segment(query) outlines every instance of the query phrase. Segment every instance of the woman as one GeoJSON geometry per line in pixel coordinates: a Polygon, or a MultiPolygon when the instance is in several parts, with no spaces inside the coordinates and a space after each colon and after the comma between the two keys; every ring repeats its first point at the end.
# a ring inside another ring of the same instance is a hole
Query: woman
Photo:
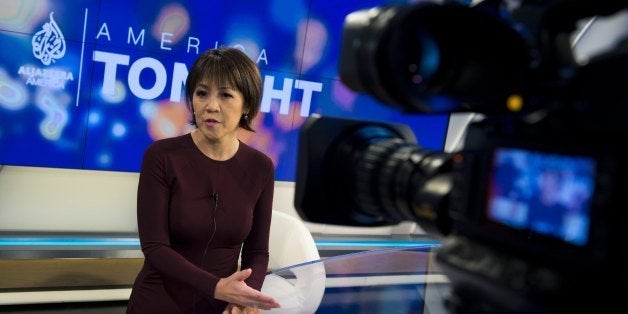
{"type": "Polygon", "coordinates": [[[145,262],[135,282],[126,313],[248,313],[280,306],[273,298],[260,292],[268,265],[268,245],[274,182],[274,165],[267,156],[241,142],[236,135],[239,128],[252,131],[251,122],[259,111],[262,85],[258,67],[242,51],[232,48],[220,48],[206,51],[194,63],[186,80],[186,100],[193,117],[192,122],[196,127],[190,134],[156,141],[146,149],[143,159],[138,188],[137,208],[138,230],[145,262]],[[241,270],[237,270],[241,250],[241,270]]]}

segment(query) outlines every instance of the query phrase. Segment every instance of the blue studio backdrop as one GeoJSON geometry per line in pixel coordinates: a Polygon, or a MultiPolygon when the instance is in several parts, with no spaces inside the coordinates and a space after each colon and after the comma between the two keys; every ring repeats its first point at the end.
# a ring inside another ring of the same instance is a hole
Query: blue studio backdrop
{"type": "Polygon", "coordinates": [[[329,116],[403,123],[411,126],[421,146],[435,150],[443,150],[448,120],[448,115],[407,115],[381,104],[369,96],[354,93],[340,82],[337,69],[344,18],[349,12],[383,4],[382,1],[272,0],[241,1],[109,0],[8,0],[0,3],[0,164],[13,165],[137,172],[144,149],[154,140],[188,133],[191,129],[183,91],[189,67],[203,50],[226,45],[240,48],[259,65],[264,81],[264,92],[260,114],[254,122],[255,133],[243,131],[240,136],[243,141],[268,154],[276,164],[276,180],[294,182],[299,128],[312,113],[329,116]]]}

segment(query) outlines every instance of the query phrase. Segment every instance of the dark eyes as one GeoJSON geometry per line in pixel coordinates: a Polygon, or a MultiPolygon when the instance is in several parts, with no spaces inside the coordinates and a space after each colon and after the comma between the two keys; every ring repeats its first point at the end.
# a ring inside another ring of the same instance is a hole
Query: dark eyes
{"type": "MultiPolygon", "coordinates": [[[[197,90],[195,91],[195,95],[198,97],[206,97],[208,96],[208,92],[204,90],[200,89],[202,90],[197,90]]],[[[219,95],[220,97],[225,98],[234,98],[234,97],[233,93],[229,92],[220,92],[219,95]]]]}

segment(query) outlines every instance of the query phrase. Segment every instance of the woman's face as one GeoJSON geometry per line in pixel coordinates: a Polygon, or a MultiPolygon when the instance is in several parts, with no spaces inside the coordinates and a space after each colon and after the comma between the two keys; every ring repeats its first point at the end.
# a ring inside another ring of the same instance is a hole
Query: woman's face
{"type": "Polygon", "coordinates": [[[202,81],[195,88],[193,95],[192,104],[195,115],[195,121],[198,128],[210,141],[219,141],[237,139],[236,132],[239,126],[240,119],[244,113],[244,99],[241,92],[230,86],[217,86],[213,83],[202,81]]]}

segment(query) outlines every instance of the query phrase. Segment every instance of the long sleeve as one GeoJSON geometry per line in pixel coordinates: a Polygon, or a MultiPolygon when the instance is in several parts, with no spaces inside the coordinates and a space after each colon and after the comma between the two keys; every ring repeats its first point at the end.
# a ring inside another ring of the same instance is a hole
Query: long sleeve
{"type": "Polygon", "coordinates": [[[251,268],[253,273],[245,282],[254,289],[261,290],[267,270],[269,259],[269,240],[270,226],[272,214],[272,206],[274,187],[274,167],[271,161],[268,162],[267,177],[263,189],[254,209],[253,224],[250,232],[243,245],[242,254],[242,269],[251,268]]]}
{"type": "Polygon", "coordinates": [[[138,188],[137,209],[138,228],[141,245],[146,261],[155,269],[166,278],[182,282],[192,287],[207,297],[213,298],[215,288],[219,278],[207,272],[190,262],[180,254],[171,248],[169,228],[169,206],[171,191],[175,181],[168,175],[170,170],[163,155],[159,155],[153,147],[149,147],[145,153],[142,164],[138,188]]]}

